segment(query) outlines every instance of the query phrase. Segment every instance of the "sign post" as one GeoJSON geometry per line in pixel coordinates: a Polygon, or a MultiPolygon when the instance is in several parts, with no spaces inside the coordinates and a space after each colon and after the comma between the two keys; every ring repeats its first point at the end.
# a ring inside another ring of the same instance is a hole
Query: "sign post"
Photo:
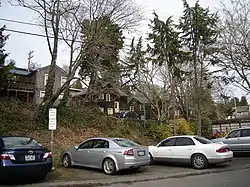
{"type": "Polygon", "coordinates": [[[53,133],[55,129],[56,131],[57,119],[57,112],[56,108],[50,108],[49,111],[49,127],[48,127],[51,132],[51,151],[53,154],[53,145],[54,141],[54,137],[53,133]]]}

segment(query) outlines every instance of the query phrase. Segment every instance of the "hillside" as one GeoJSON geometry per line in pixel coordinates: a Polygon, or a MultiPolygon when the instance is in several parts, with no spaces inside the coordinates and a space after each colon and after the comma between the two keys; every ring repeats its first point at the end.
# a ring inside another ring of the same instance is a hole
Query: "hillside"
{"type": "MultiPolygon", "coordinates": [[[[148,124],[146,129],[142,123],[131,121],[121,120],[103,115],[100,111],[88,108],[70,108],[62,114],[58,113],[58,118],[57,129],[54,134],[54,152],[56,164],[57,166],[59,163],[59,156],[61,151],[79,143],[88,138],[97,136],[102,137],[124,137],[129,138],[141,144],[146,145],[150,144],[159,139],[170,135],[169,128],[164,125],[164,127],[158,125],[148,124]]],[[[39,123],[36,119],[35,113],[36,109],[34,106],[14,100],[0,98],[0,135],[26,135],[37,139],[46,146],[50,147],[50,132],[47,125],[39,123]]]]}

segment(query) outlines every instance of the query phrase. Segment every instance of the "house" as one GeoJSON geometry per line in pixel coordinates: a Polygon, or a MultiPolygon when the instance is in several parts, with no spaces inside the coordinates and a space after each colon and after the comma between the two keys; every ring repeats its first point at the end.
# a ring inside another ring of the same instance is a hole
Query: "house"
{"type": "Polygon", "coordinates": [[[88,88],[84,88],[81,92],[74,94],[72,94],[71,103],[71,105],[76,105],[81,106],[85,101],[86,99],[86,104],[89,105],[94,105],[100,108],[100,110],[108,115],[114,115],[114,114],[119,112],[122,110],[126,110],[127,102],[127,96],[124,92],[108,83],[99,86],[97,86],[95,90],[90,91],[88,88]]]}
{"type": "Polygon", "coordinates": [[[133,95],[129,100],[127,105],[127,109],[136,113],[140,116],[140,119],[144,119],[144,114],[146,115],[146,119],[156,119],[156,116],[150,102],[149,103],[148,99],[142,96],[135,96],[133,95]]]}
{"type": "MultiPolygon", "coordinates": [[[[45,94],[45,89],[48,78],[49,71],[50,69],[50,65],[38,69],[36,70],[30,70],[22,68],[15,67],[15,68],[10,70],[10,75],[11,75],[9,79],[0,84],[1,94],[1,95],[5,96],[18,98],[20,100],[33,103],[36,104],[40,104],[42,101],[45,94]]],[[[55,81],[53,90],[54,94],[59,89],[60,89],[63,84],[67,81],[67,73],[63,69],[58,66],[56,66],[55,75],[55,81]]],[[[73,89],[72,88],[71,93],[80,92],[80,90],[73,89]]],[[[63,97],[63,93],[59,96],[59,100],[63,97]]]]}
{"type": "Polygon", "coordinates": [[[229,116],[228,119],[239,118],[243,118],[250,117],[250,105],[245,105],[247,106],[238,106],[235,108],[234,106],[232,109],[233,113],[232,116],[229,116]]]}
{"type": "Polygon", "coordinates": [[[23,101],[30,102],[34,102],[35,91],[36,85],[35,87],[36,79],[36,71],[30,71],[26,69],[20,68],[15,68],[10,70],[10,75],[8,79],[3,81],[4,82],[0,83],[1,93],[2,96],[5,96],[18,98],[23,101]]]}
{"type": "MultiPolygon", "coordinates": [[[[35,104],[40,104],[42,101],[45,94],[45,88],[47,83],[50,67],[50,65],[43,67],[36,70],[35,77],[35,85],[36,87],[35,92],[35,96],[34,101],[35,99],[35,104]]],[[[67,80],[67,72],[63,70],[63,69],[56,65],[55,74],[55,81],[53,89],[53,93],[56,93],[62,86],[67,80]]],[[[59,96],[58,100],[62,99],[63,95],[63,93],[59,96]]]]}

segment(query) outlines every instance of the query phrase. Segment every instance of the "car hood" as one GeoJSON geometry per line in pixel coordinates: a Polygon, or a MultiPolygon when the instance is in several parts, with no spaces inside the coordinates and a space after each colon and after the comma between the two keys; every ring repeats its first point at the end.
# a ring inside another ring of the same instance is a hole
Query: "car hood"
{"type": "Polygon", "coordinates": [[[215,143],[226,141],[225,140],[224,136],[223,138],[218,138],[210,140],[215,143]]]}

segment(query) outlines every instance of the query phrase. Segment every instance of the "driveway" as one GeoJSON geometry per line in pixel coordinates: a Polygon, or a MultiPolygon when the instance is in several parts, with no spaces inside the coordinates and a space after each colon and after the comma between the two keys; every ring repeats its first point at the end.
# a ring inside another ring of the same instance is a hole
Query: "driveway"
{"type": "Polygon", "coordinates": [[[109,184],[124,183],[131,183],[143,181],[149,181],[163,179],[181,177],[213,173],[217,173],[227,171],[237,170],[245,168],[250,168],[250,157],[244,157],[242,158],[235,158],[233,162],[211,167],[207,169],[203,170],[196,170],[191,167],[187,166],[186,167],[175,165],[170,166],[170,165],[163,164],[153,165],[135,172],[130,171],[126,172],[121,172],[117,175],[113,176],[104,175],[102,171],[94,170],[83,168],[72,168],[68,169],[62,168],[58,168],[48,176],[46,180],[41,183],[34,184],[30,185],[20,185],[23,186],[37,186],[41,187],[56,186],[83,186],[85,185],[90,186],[90,184],[94,184],[94,186],[109,184]]]}
{"type": "MultiPolygon", "coordinates": [[[[73,168],[67,169],[63,168],[59,168],[48,176],[45,182],[49,182],[54,181],[54,182],[63,181],[79,181],[108,180],[113,181],[120,180],[124,180],[133,178],[137,179],[156,178],[162,176],[173,175],[182,173],[183,174],[193,172],[202,172],[200,170],[196,170],[189,166],[184,167],[179,165],[169,165],[161,163],[149,166],[138,171],[124,171],[117,174],[119,175],[111,176],[105,175],[102,171],[83,168],[73,168]]],[[[236,169],[241,167],[247,164],[250,164],[250,157],[243,157],[239,158],[235,158],[233,162],[219,165],[215,166],[212,166],[206,170],[202,170],[208,172],[216,170],[218,171],[222,171],[226,169],[236,169]]]]}

